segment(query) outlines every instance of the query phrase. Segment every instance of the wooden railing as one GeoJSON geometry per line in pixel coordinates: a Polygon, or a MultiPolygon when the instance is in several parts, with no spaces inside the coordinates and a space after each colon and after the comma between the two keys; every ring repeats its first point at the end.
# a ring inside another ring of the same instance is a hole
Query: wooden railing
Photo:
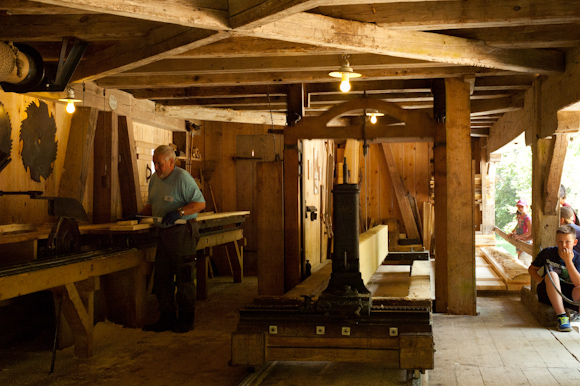
{"type": "Polygon", "coordinates": [[[508,234],[507,234],[498,228],[494,226],[494,230],[496,234],[497,234],[505,240],[516,247],[517,248],[531,255],[533,254],[533,247],[532,245],[527,243],[520,240],[517,240],[513,238],[508,236],[508,234]]]}

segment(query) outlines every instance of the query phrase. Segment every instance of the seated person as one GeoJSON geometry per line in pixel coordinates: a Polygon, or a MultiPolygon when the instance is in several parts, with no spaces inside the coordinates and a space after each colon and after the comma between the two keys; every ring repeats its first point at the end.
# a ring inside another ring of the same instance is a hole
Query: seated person
{"type": "Polygon", "coordinates": [[[560,331],[571,331],[570,322],[564,307],[569,308],[576,309],[576,306],[571,304],[563,299],[562,295],[574,302],[578,302],[580,298],[580,253],[576,252],[573,248],[577,243],[576,234],[575,230],[569,225],[559,226],[556,232],[556,238],[557,246],[543,249],[536,257],[530,266],[528,270],[532,279],[539,283],[537,287],[538,301],[552,305],[557,315],[557,329],[560,331]],[[544,272],[542,277],[538,272],[542,267],[549,272],[544,272]]]}
{"type": "MultiPolygon", "coordinates": [[[[580,238],[580,226],[574,223],[575,217],[575,213],[571,207],[564,206],[560,208],[560,225],[569,225],[576,230],[576,239],[579,240],[580,238]]],[[[574,246],[574,250],[580,253],[580,242],[574,246]]]]}

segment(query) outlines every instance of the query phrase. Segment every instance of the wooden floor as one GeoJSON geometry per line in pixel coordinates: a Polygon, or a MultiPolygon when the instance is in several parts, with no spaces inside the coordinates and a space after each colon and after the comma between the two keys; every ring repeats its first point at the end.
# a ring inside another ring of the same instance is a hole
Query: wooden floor
{"type": "Polygon", "coordinates": [[[575,322],[575,331],[567,333],[541,327],[524,307],[518,293],[508,294],[504,293],[478,297],[477,301],[479,316],[462,316],[434,315],[434,333],[436,349],[435,362],[435,369],[429,373],[429,385],[455,385],[484,386],[528,385],[537,386],[580,385],[580,335],[575,322]]]}
{"type": "MultiPolygon", "coordinates": [[[[242,284],[231,283],[231,279],[217,279],[210,282],[210,299],[199,304],[195,330],[186,334],[154,333],[125,328],[108,322],[98,323],[95,328],[95,354],[89,361],[73,358],[72,347],[58,352],[54,375],[48,375],[51,356],[50,350],[26,350],[22,347],[0,348],[0,384],[9,386],[28,385],[90,386],[97,385],[139,385],[280,386],[405,385],[405,372],[385,368],[376,364],[358,364],[323,362],[270,362],[251,375],[242,366],[230,367],[230,334],[235,328],[239,308],[253,299],[257,293],[257,281],[253,278],[245,278],[242,284]]],[[[580,385],[580,336],[577,332],[563,333],[541,327],[522,305],[518,293],[501,293],[478,297],[479,316],[452,316],[437,314],[433,315],[435,343],[435,369],[428,372],[427,380],[429,385],[505,386],[518,385],[548,386],[555,385],[580,385]]]]}

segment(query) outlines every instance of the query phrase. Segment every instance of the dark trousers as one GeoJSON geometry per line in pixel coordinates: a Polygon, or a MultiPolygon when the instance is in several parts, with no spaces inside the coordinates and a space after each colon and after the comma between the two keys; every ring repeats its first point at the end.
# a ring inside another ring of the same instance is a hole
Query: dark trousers
{"type": "Polygon", "coordinates": [[[197,242],[199,238],[199,225],[193,221],[182,225],[175,225],[168,228],[160,228],[155,262],[154,290],[159,303],[160,313],[175,316],[178,309],[180,314],[187,313],[193,314],[195,309],[196,289],[195,280],[196,276],[195,253],[197,242]],[[177,286],[177,292],[174,291],[177,286]]]}

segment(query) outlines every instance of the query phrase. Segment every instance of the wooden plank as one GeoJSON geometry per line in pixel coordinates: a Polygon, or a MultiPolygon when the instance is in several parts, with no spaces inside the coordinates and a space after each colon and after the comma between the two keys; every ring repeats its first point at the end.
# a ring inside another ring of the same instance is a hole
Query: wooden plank
{"type": "Polygon", "coordinates": [[[127,41],[122,41],[105,49],[93,53],[80,63],[73,76],[73,82],[88,81],[93,81],[98,79],[134,69],[174,55],[182,53],[229,37],[228,33],[211,31],[172,25],[167,25],[150,30],[146,36],[127,41]]]}
{"type": "Polygon", "coordinates": [[[545,215],[558,215],[559,200],[560,196],[559,194],[561,178],[565,159],[570,139],[570,134],[555,134],[552,139],[552,144],[548,162],[547,180],[545,184],[544,207],[543,211],[545,215]]]}
{"type": "Polygon", "coordinates": [[[312,337],[290,336],[284,336],[279,334],[273,335],[266,336],[266,349],[277,347],[313,348],[336,348],[345,349],[349,348],[368,349],[399,349],[399,341],[396,337],[390,338],[345,337],[312,337]]]}
{"type": "Polygon", "coordinates": [[[323,348],[298,348],[276,347],[269,347],[266,351],[266,360],[269,361],[283,360],[288,361],[310,361],[363,362],[378,362],[383,363],[386,368],[398,368],[399,364],[399,350],[365,349],[367,350],[353,349],[323,348]]]}
{"type": "Polygon", "coordinates": [[[433,334],[402,334],[399,336],[400,354],[400,364],[399,368],[404,369],[434,369],[434,351],[433,334]]]}
{"type": "Polygon", "coordinates": [[[327,287],[332,271],[332,260],[328,259],[317,266],[313,271],[310,277],[307,278],[296,286],[291,290],[284,294],[285,297],[290,297],[299,298],[303,295],[314,296],[318,296],[327,287]]]}
{"type": "Polygon", "coordinates": [[[559,54],[547,54],[538,50],[513,50],[497,48],[491,50],[484,44],[466,39],[445,36],[427,32],[390,30],[368,23],[332,18],[326,16],[304,13],[300,13],[250,31],[249,36],[338,48],[348,51],[357,51],[447,63],[494,68],[512,71],[535,73],[555,73],[564,71],[564,57],[559,54]],[[359,37],[365,35],[365,40],[359,37]]]}
{"type": "Polygon", "coordinates": [[[389,249],[388,242],[388,225],[379,225],[363,233],[359,237],[359,268],[361,273],[361,277],[364,283],[367,284],[372,276],[388,254],[389,249]]]}
{"type": "MultiPolygon", "coordinates": [[[[505,240],[516,247],[517,248],[531,255],[533,255],[533,245],[522,241],[520,240],[515,240],[514,238],[510,237],[504,232],[498,228],[494,226],[494,230],[496,234],[497,234],[505,240]]],[[[554,233],[555,235],[555,230],[554,233]]]]}
{"type": "Polygon", "coordinates": [[[117,131],[118,120],[116,114],[111,112],[99,112],[98,117],[94,143],[94,164],[93,187],[93,223],[106,223],[116,221],[117,215],[116,216],[117,194],[119,181],[118,176],[118,129],[117,131]]]}
{"type": "Polygon", "coordinates": [[[414,300],[433,300],[433,297],[431,283],[431,261],[414,261],[412,267],[408,293],[405,299],[414,300]]]}
{"type": "Polygon", "coordinates": [[[486,260],[494,270],[510,288],[515,288],[530,284],[530,277],[524,265],[510,255],[492,247],[489,248],[481,248],[483,255],[486,260]]]}
{"type": "Polygon", "coordinates": [[[131,119],[125,116],[118,116],[118,138],[119,154],[118,173],[121,177],[119,183],[123,217],[127,217],[141,212],[143,207],[143,203],[141,199],[140,190],[140,183],[139,179],[133,127],[131,119]]]}
{"type": "Polygon", "coordinates": [[[35,231],[36,229],[36,225],[32,224],[7,224],[5,225],[0,225],[0,235],[7,234],[5,233],[10,233],[28,231],[35,231]]]}
{"type": "Polygon", "coordinates": [[[224,244],[238,240],[243,239],[243,229],[235,229],[235,230],[208,235],[201,234],[200,239],[197,245],[197,250],[202,250],[202,249],[224,244]]]}
{"type": "Polygon", "coordinates": [[[417,227],[409,202],[408,202],[400,176],[396,166],[391,146],[390,144],[382,144],[383,153],[386,160],[393,185],[401,211],[406,232],[407,238],[414,239],[420,238],[417,227]]]}
{"type": "Polygon", "coordinates": [[[142,263],[145,257],[145,251],[133,249],[125,252],[118,252],[104,255],[94,259],[70,264],[57,267],[4,277],[0,277],[0,300],[3,300],[65,285],[87,279],[88,277],[100,276],[136,266],[142,263]]]}
{"type": "Polygon", "coordinates": [[[222,9],[193,7],[190,1],[182,0],[175,0],[161,6],[156,1],[147,1],[141,2],[137,5],[129,3],[120,3],[114,0],[40,0],[39,3],[50,4],[70,8],[134,18],[187,26],[197,28],[205,28],[213,30],[222,30],[228,28],[228,12],[222,9]]]}
{"type": "Polygon", "coordinates": [[[109,231],[114,232],[123,231],[127,232],[128,231],[133,231],[147,229],[153,228],[155,226],[151,223],[143,223],[145,224],[124,225],[114,225],[109,228],[109,231]]]}
{"type": "Polygon", "coordinates": [[[283,185],[283,162],[262,162],[257,164],[257,178],[258,194],[257,198],[260,203],[257,214],[258,224],[258,295],[284,295],[284,218],[283,185]]]}
{"type": "Polygon", "coordinates": [[[273,120],[275,126],[284,126],[286,123],[286,114],[275,112],[271,113],[262,111],[246,111],[199,106],[164,106],[158,105],[155,111],[162,116],[186,119],[190,119],[193,117],[198,120],[221,122],[229,122],[271,125],[273,120]]]}
{"type": "Polygon", "coordinates": [[[85,194],[91,159],[93,157],[94,141],[97,123],[98,112],[97,109],[86,107],[77,107],[75,113],[72,117],[71,124],[62,175],[61,177],[58,196],[72,198],[82,202],[85,194]]]}
{"type": "Polygon", "coordinates": [[[447,189],[447,247],[448,271],[449,277],[455,277],[447,283],[449,294],[449,312],[453,314],[476,315],[476,304],[475,256],[473,222],[473,181],[471,167],[465,167],[471,165],[470,112],[469,84],[457,79],[445,79],[446,113],[445,129],[447,133],[447,173],[448,183],[454,184],[447,189]]]}

